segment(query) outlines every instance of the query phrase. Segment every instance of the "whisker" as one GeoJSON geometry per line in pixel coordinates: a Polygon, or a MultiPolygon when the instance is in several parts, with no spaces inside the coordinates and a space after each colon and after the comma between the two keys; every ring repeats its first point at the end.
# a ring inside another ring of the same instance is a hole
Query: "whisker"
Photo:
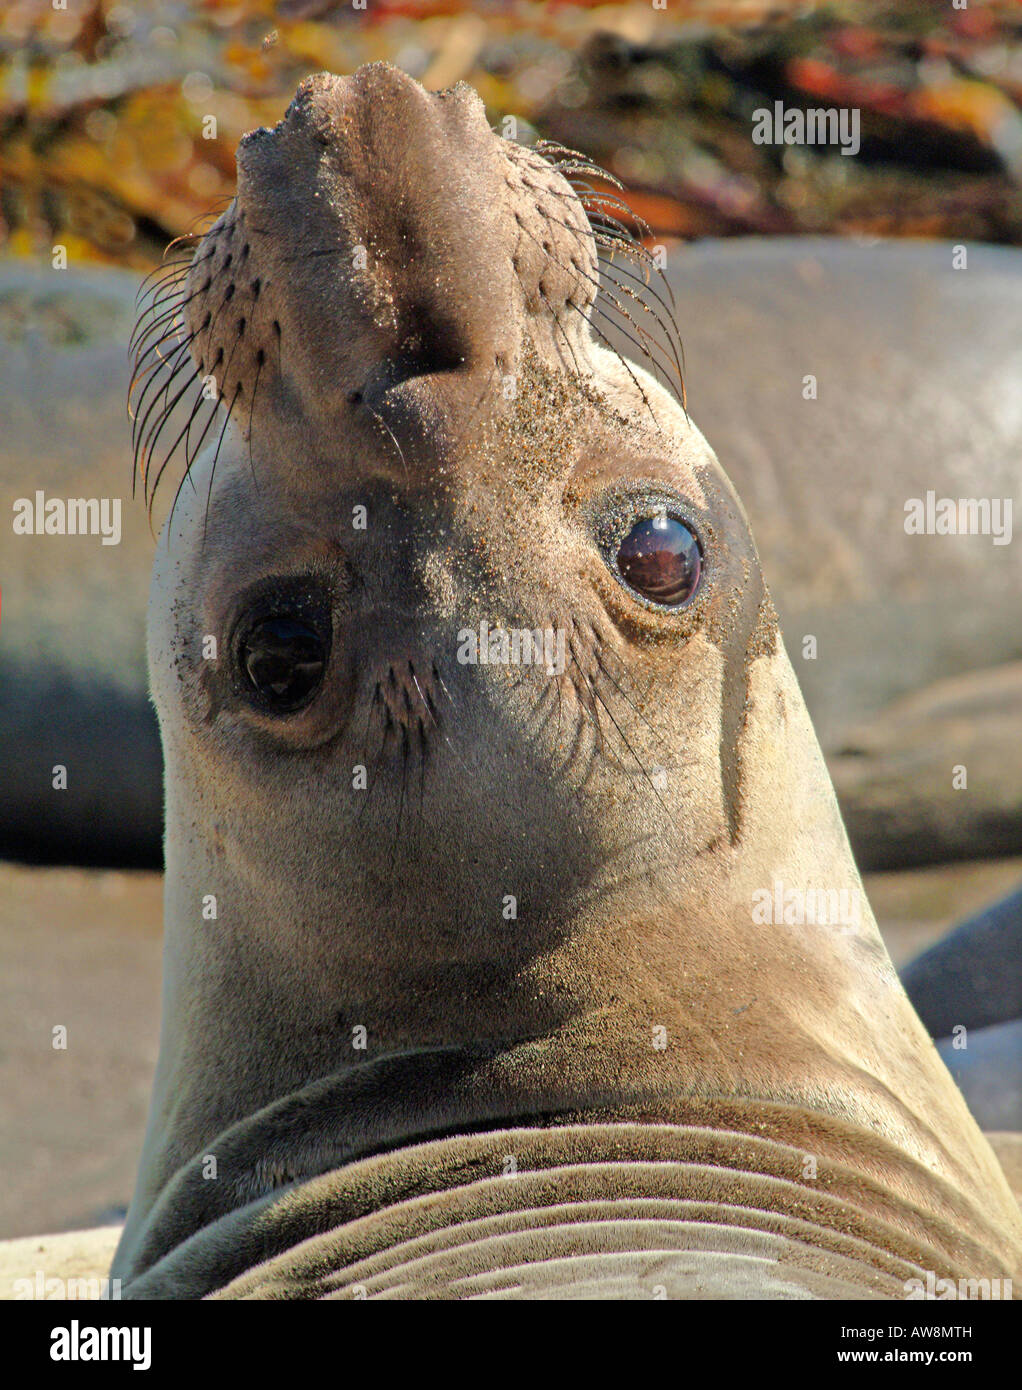
{"type": "MultiPolygon", "coordinates": [[[[186,458],[186,466],[177,487],[168,518],[167,528],[168,548],[170,541],[170,533],[175,509],[186,480],[192,484],[193,492],[197,492],[191,473],[192,464],[209,429],[216,417],[219,401],[209,401],[204,395],[201,385],[195,403],[192,408],[187,427],[189,431],[196,414],[204,402],[212,407],[209,418],[195,447],[195,454],[190,458],[186,458]]],[[[158,474],[153,485],[153,500],[162,474],[158,474]]],[[[151,526],[152,500],[149,505],[150,528],[151,526]]]]}
{"type": "Polygon", "coordinates": [[[397,856],[406,791],[409,748],[409,741],[407,728],[403,723],[401,727],[402,747],[402,773],[395,833],[388,866],[388,874],[392,874],[397,856]]]}
{"type": "MultiPolygon", "coordinates": [[[[188,356],[184,356],[169,375],[165,385],[152,399],[140,423],[136,420],[132,433],[135,471],[140,469],[144,480],[146,476],[146,460],[156,439],[179,401],[191,385],[194,378],[194,369],[188,356]],[[172,402],[167,402],[170,386],[179,373],[189,368],[182,387],[172,402]],[[161,395],[165,396],[163,408],[146,436],[145,431],[150,414],[156,407],[161,395]]],[[[151,379],[158,381],[158,376],[151,379]]]]}
{"type": "Polygon", "coordinates": [[[639,393],[658,431],[663,432],[646,393],[627,360],[613,345],[611,341],[591,318],[577,305],[570,299],[565,302],[577,311],[607,347],[614,354],[625,369],[639,393]]]}
{"type": "Polygon", "coordinates": [[[211,277],[207,277],[205,283],[183,299],[178,299],[177,286],[166,297],[173,302],[142,329],[143,316],[140,315],[129,344],[129,350],[141,354],[143,344],[159,326],[171,320],[183,310],[191,300],[208,291],[212,282],[211,277]]]}
{"type": "MultiPolygon", "coordinates": [[[[610,270],[624,270],[613,264],[613,250],[610,259],[598,257],[598,264],[604,280],[596,279],[574,263],[572,269],[591,283],[598,290],[592,306],[592,312],[602,314],[606,321],[631,342],[664,380],[668,388],[676,395],[687,415],[683,365],[683,351],[676,325],[661,297],[643,280],[643,287],[657,299],[666,312],[661,314],[632,289],[615,280],[610,270]],[[608,280],[617,290],[628,295],[640,309],[652,317],[667,341],[666,347],[644,329],[606,286],[608,280]],[[608,316],[607,304],[641,334],[666,359],[669,353],[674,361],[665,365],[658,362],[651,349],[608,316]],[[679,348],[682,356],[679,361],[679,348]]],[[[570,232],[577,231],[571,224],[551,217],[550,222],[570,232]]],[[[569,267],[548,252],[554,263],[567,272],[569,267]]],[[[629,251],[629,247],[618,247],[614,250],[629,251]]],[[[601,237],[593,236],[599,246],[601,237]]]]}
{"type": "MultiPolygon", "coordinates": [[[[569,298],[564,302],[577,312],[614,354],[627,372],[640,395],[656,427],[660,431],[661,427],[654,413],[647,394],[627,361],[583,308],[569,298]]],[[[566,273],[570,273],[569,269],[562,262],[551,256],[538,238],[523,224],[521,230],[527,235],[566,273]]],[[[576,273],[585,274],[574,267],[576,273]]]]}
{"type": "Polygon", "coordinates": [[[660,744],[666,748],[671,746],[650,720],[628,697],[622,688],[603,664],[598,652],[594,652],[594,657],[601,671],[611,683],[620,696],[636,715],[647,727],[660,744]]]}
{"type": "Polygon", "coordinates": [[[601,754],[605,754],[605,743],[602,724],[595,706],[595,690],[590,679],[581,666],[573,646],[569,642],[569,649],[571,653],[573,662],[583,680],[591,698],[594,702],[589,711],[599,737],[599,743],[601,754]]]}
{"type": "Polygon", "coordinates": [[[596,687],[589,679],[582,669],[572,647],[572,655],[576,666],[579,670],[587,684],[593,696],[603,708],[618,734],[621,740],[652,789],[653,793],[664,812],[669,814],[669,808],[663,801],[648,771],[629,742],[610,708],[596,687]]]}
{"type": "Polygon", "coordinates": [[[365,408],[369,413],[387,432],[390,436],[397,450],[402,462],[406,476],[408,473],[408,465],[398,440],[391,428],[379,413],[372,409],[367,403],[363,402],[365,408]]]}
{"type": "MultiPolygon", "coordinates": [[[[156,488],[169,461],[182,439],[190,429],[195,415],[200,407],[203,398],[202,389],[200,388],[197,401],[193,407],[188,419],[163,459],[154,482],[152,495],[155,496],[156,488]]],[[[188,477],[190,481],[190,472],[186,471],[181,481],[188,477]]],[[[192,383],[189,381],[184,389],[187,390],[192,383]]],[[[218,402],[210,402],[215,406],[218,402]]],[[[150,463],[153,454],[150,454],[150,463]]],[[[194,490],[194,480],[192,484],[194,490]]]]}
{"type": "MultiPolygon", "coordinates": [[[[379,766],[385,752],[387,734],[390,727],[385,723],[382,733],[380,746],[368,784],[367,794],[360,809],[355,818],[356,828],[362,819],[378,781],[379,766]]],[[[377,682],[376,692],[373,703],[374,706],[380,689],[377,682]]]]}
{"type": "Polygon", "coordinates": [[[254,485],[258,494],[260,490],[254,467],[252,447],[252,423],[254,407],[262,367],[265,360],[265,354],[263,349],[259,348],[256,355],[256,374],[250,401],[249,415],[247,431],[248,449],[250,468],[254,485]]]}
{"type": "Polygon", "coordinates": [[[187,373],[184,390],[188,387],[195,373],[195,368],[188,351],[188,343],[184,342],[176,352],[173,365],[168,365],[165,378],[155,373],[151,376],[137,406],[140,410],[145,394],[154,383],[158,387],[141,419],[137,418],[133,421],[132,440],[137,457],[145,458],[154,437],[154,432],[161,428],[169,412],[173,410],[181,393],[168,405],[170,388],[182,370],[187,373]],[[146,435],[146,428],[150,416],[163,397],[161,411],[146,435]]]}
{"type": "MultiPolygon", "coordinates": [[[[209,483],[204,517],[203,544],[205,544],[208,525],[208,517],[216,465],[225,434],[230,420],[234,405],[242,388],[240,380],[237,384],[223,424],[210,470],[209,483]]],[[[223,401],[223,395],[221,391],[219,400],[223,401]]]]}

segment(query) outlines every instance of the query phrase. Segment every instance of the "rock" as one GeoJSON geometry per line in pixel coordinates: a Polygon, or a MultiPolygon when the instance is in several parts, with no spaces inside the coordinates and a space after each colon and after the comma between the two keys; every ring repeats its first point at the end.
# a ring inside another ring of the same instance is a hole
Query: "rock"
{"type": "Polygon", "coordinates": [[[920,1018],[935,1039],[949,1038],[957,1027],[975,1031],[1022,1018],[1022,887],[955,927],[907,965],[901,973],[904,987],[920,1018]]]}
{"type": "Polygon", "coordinates": [[[938,1046],[938,1051],[963,1095],[974,1117],[983,1129],[1022,1131],[1022,1019],[970,1033],[966,1049],[956,1049],[951,1040],[945,1039],[938,1046]]]}
{"type": "Polygon", "coordinates": [[[0,269],[0,474],[3,509],[0,531],[0,765],[4,770],[4,794],[0,801],[0,856],[68,863],[159,864],[161,856],[161,757],[155,718],[148,702],[144,626],[153,545],[141,503],[131,501],[130,427],[125,408],[129,371],[127,348],[140,276],[112,270],[53,271],[10,262],[0,269]],[[108,498],[121,500],[121,543],[106,546],[98,536],[15,535],[13,531],[14,503],[39,489],[48,497],[108,498]],[[67,768],[67,790],[54,790],[54,767],[67,768]]]}
{"type": "Polygon", "coordinates": [[[840,747],[830,754],[829,766],[859,863],[876,870],[964,859],[1017,854],[1022,846],[1022,661],[936,682],[883,708],[872,719],[848,731],[840,747]]]}

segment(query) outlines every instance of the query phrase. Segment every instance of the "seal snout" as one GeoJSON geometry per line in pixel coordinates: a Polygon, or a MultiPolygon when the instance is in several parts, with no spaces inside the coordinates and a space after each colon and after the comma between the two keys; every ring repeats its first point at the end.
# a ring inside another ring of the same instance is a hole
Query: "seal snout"
{"type": "MultiPolygon", "coordinates": [[[[285,427],[297,412],[321,440],[333,441],[354,407],[367,407],[414,446],[416,433],[461,435],[469,423],[500,410],[526,338],[559,363],[585,359],[588,315],[598,285],[595,247],[584,210],[563,175],[539,154],[493,133],[479,97],[466,86],[431,94],[399,69],[375,63],[346,78],[322,73],[304,80],[280,124],[247,135],[238,150],[238,198],[204,238],[188,276],[183,301],[193,356],[202,374],[214,378],[222,401],[254,438],[267,420],[285,427]]],[[[380,441],[378,468],[394,468],[394,449],[380,441]]]]}
{"type": "Polygon", "coordinates": [[[214,376],[228,401],[236,378],[251,401],[257,368],[262,368],[263,398],[253,400],[256,418],[272,401],[272,378],[282,377],[288,399],[332,429],[354,396],[371,397],[411,377],[451,374],[509,348],[507,302],[512,286],[509,264],[495,276],[491,250],[495,226],[492,192],[495,143],[479,99],[467,87],[434,96],[396,69],[377,63],[347,78],[321,74],[303,81],[283,121],[246,139],[238,150],[238,200],[209,234],[210,260],[198,256],[185,295],[194,356],[214,376]],[[245,283],[230,286],[237,260],[225,252],[244,223],[249,247],[245,283]],[[261,362],[238,344],[242,305],[248,310],[242,333],[265,350],[261,362]]]}
{"type": "Polygon", "coordinates": [[[400,307],[394,351],[384,356],[371,367],[364,380],[347,395],[348,403],[353,406],[365,405],[371,409],[381,404],[388,391],[418,377],[434,377],[440,374],[472,369],[472,342],[463,332],[459,323],[432,305],[420,302],[400,307]]]}

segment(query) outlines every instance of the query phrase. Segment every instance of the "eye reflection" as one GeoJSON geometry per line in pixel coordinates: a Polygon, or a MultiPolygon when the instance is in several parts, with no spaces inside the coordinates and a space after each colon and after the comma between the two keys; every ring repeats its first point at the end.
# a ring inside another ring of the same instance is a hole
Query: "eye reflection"
{"type": "Polygon", "coordinates": [[[283,713],[291,711],[306,703],[322,681],[327,658],[326,644],[318,631],[309,623],[291,616],[271,616],[257,623],[246,635],[240,645],[239,654],[241,667],[253,692],[274,712],[283,713]]]}
{"type": "Polygon", "coordinates": [[[686,603],[696,591],[700,578],[702,562],[698,541],[690,528],[678,519],[665,515],[640,520],[630,531],[619,546],[616,559],[620,575],[635,592],[648,601],[668,607],[679,607],[686,603]]]}

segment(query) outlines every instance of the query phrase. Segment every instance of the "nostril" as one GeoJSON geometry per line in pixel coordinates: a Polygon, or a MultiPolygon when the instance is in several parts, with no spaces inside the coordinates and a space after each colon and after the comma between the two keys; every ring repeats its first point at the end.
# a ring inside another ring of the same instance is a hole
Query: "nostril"
{"type": "Polygon", "coordinates": [[[461,326],[433,306],[417,303],[410,306],[404,314],[396,350],[381,364],[389,386],[415,377],[463,370],[468,362],[468,346],[461,326]]]}

